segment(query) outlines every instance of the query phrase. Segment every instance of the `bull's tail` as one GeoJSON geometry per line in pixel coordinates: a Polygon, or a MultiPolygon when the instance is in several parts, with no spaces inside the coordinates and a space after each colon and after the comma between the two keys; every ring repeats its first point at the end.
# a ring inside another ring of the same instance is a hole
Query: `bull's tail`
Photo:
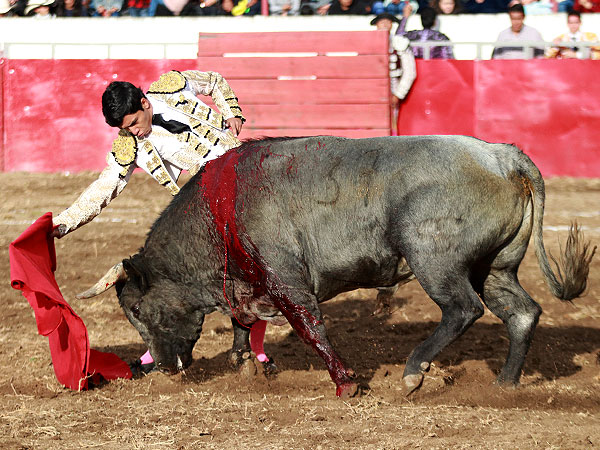
{"type": "Polygon", "coordinates": [[[555,297],[566,301],[579,297],[586,289],[589,267],[597,247],[590,248],[590,242],[585,242],[583,233],[576,222],[572,222],[565,245],[560,250],[558,259],[550,255],[556,269],[556,274],[551,267],[543,242],[543,219],[545,199],[545,193],[544,182],[540,172],[530,159],[524,155],[527,163],[522,165],[521,167],[529,181],[528,185],[533,199],[533,232],[535,251],[542,273],[550,290],[555,297]]]}

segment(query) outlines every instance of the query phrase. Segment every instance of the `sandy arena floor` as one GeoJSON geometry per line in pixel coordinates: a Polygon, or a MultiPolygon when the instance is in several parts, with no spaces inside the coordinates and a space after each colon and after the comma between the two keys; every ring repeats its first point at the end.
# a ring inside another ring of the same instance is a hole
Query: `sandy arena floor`
{"type": "MultiPolygon", "coordinates": [[[[587,295],[571,304],[550,297],[531,247],[519,272],[524,287],[545,309],[526,363],[520,389],[504,389],[494,385],[495,377],[505,358],[508,344],[504,325],[488,311],[469,331],[439,356],[420,391],[406,399],[400,392],[403,367],[409,352],[431,332],[440,318],[439,310],[414,281],[397,292],[391,314],[373,316],[375,291],[358,289],[322,305],[332,343],[360,378],[363,394],[344,402],[335,397],[335,388],[321,360],[297,338],[290,326],[267,328],[266,352],[274,356],[281,373],[268,381],[261,373],[251,378],[228,367],[225,356],[233,341],[229,318],[215,313],[206,319],[203,335],[194,349],[194,362],[184,375],[168,376],[157,372],[133,381],[113,381],[82,393],[65,389],[55,379],[46,338],[37,334],[33,312],[24,297],[9,286],[8,245],[34,220],[49,210],[59,214],[97,175],[93,174],[62,175],[10,173],[0,175],[3,202],[0,208],[1,270],[0,302],[3,306],[0,328],[0,449],[195,449],[199,448],[324,449],[484,448],[497,449],[587,449],[600,447],[600,254],[592,264],[587,295]]],[[[124,317],[113,290],[88,301],[75,301],[74,296],[91,285],[114,263],[136,252],[155,218],[170,199],[168,193],[147,176],[136,174],[124,193],[91,224],[57,242],[57,279],[64,295],[87,325],[92,348],[114,352],[129,362],[146,350],[140,336],[124,317]]],[[[555,179],[548,180],[544,236],[547,249],[556,255],[558,241],[565,238],[570,220],[577,219],[591,241],[600,245],[600,180],[555,179]]]]}

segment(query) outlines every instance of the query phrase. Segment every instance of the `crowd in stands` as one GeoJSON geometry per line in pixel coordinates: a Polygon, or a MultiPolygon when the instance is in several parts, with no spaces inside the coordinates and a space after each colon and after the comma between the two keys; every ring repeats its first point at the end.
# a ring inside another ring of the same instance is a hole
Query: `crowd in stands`
{"type": "MultiPolygon", "coordinates": [[[[41,18],[64,17],[101,17],[124,16],[144,17],[149,16],[213,16],[217,15],[250,16],[264,13],[261,8],[261,0],[0,0],[0,15],[17,16],[35,16],[41,18]]],[[[268,14],[273,15],[343,15],[347,14],[360,15],[388,13],[395,15],[402,15],[406,5],[410,4],[418,12],[425,7],[431,7],[439,14],[471,14],[508,12],[508,7],[517,2],[522,4],[526,15],[547,14],[574,10],[582,13],[593,12],[600,12],[600,0],[268,0],[268,14]]]]}

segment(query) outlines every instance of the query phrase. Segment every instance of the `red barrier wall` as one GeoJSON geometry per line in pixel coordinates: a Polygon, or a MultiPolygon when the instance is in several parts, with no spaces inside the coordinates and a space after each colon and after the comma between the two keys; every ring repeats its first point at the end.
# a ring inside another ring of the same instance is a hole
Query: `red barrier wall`
{"type": "MultiPolygon", "coordinates": [[[[490,141],[515,143],[528,153],[546,176],[562,175],[600,178],[600,128],[598,118],[600,111],[600,85],[596,79],[600,63],[595,61],[545,60],[526,61],[418,61],[418,79],[401,109],[399,129],[402,134],[468,134],[490,141]]],[[[1,169],[8,171],[65,171],[100,170],[116,132],[105,124],[101,111],[101,95],[106,85],[114,79],[130,80],[144,89],[162,73],[171,69],[185,70],[198,67],[196,60],[3,60],[1,73],[0,131],[2,135],[0,153],[1,169]]],[[[266,114],[266,112],[245,108],[245,114],[266,114]]],[[[244,108],[244,98],[240,96],[240,103],[244,108]]],[[[328,124],[323,124],[326,133],[328,124]]]]}
{"type": "Polygon", "coordinates": [[[34,171],[38,172],[100,170],[105,166],[106,153],[110,150],[116,131],[105,123],[101,110],[101,96],[107,85],[114,80],[130,81],[146,90],[151,82],[157,79],[162,73],[172,69],[184,70],[197,68],[195,60],[4,60],[3,96],[4,100],[4,171],[34,171]]]}
{"type": "Polygon", "coordinates": [[[493,142],[515,143],[532,158],[545,176],[563,175],[585,177],[600,177],[600,85],[597,81],[600,62],[579,60],[473,61],[419,60],[417,64],[417,79],[401,109],[399,121],[400,134],[465,134],[493,142]]]}

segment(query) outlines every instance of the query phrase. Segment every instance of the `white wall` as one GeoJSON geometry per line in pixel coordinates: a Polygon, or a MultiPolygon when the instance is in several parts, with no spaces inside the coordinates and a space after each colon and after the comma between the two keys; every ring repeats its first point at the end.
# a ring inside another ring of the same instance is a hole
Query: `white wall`
{"type": "MultiPolygon", "coordinates": [[[[216,17],[100,18],[76,18],[43,20],[32,18],[0,18],[0,47],[8,58],[64,58],[68,59],[125,58],[141,59],[180,58],[196,58],[198,32],[229,32],[363,30],[375,29],[368,24],[373,16],[317,16],[271,17],[256,16],[252,17],[216,17]]],[[[493,42],[501,30],[509,26],[508,14],[488,15],[440,16],[440,30],[446,34],[455,42],[493,42]]],[[[566,17],[564,13],[548,16],[528,16],[525,23],[538,29],[545,40],[549,41],[566,30],[566,17]]],[[[583,18],[583,29],[600,34],[600,14],[586,14],[583,18]]],[[[475,45],[459,45],[454,48],[458,59],[472,59],[476,57],[475,45]]],[[[407,29],[421,29],[419,16],[411,16],[407,29]]],[[[491,45],[484,48],[483,59],[489,58],[491,45]]]]}

